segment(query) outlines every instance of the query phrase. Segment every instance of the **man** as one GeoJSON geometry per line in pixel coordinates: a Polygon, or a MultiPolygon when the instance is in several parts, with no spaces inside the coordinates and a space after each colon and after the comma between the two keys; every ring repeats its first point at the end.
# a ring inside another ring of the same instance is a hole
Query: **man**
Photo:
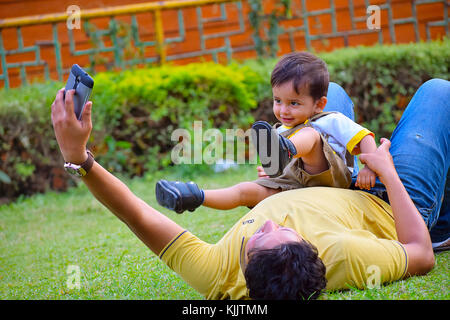
{"type": "MultiPolygon", "coordinates": [[[[56,137],[67,167],[81,164],[82,179],[93,195],[121,220],[156,254],[191,285],[207,298],[218,299],[262,298],[267,299],[301,299],[316,298],[324,287],[328,289],[341,289],[351,285],[366,288],[373,267],[379,271],[381,282],[390,282],[407,276],[425,274],[434,266],[434,255],[427,225],[433,234],[433,227],[439,226],[438,239],[449,237],[446,183],[449,161],[448,125],[450,118],[450,85],[448,81],[435,79],[424,84],[415,95],[392,137],[394,161],[401,170],[399,178],[389,151],[390,141],[382,139],[380,147],[373,154],[362,154],[359,159],[376,173],[386,188],[390,204],[367,192],[324,187],[292,190],[267,198],[236,223],[218,243],[213,245],[205,243],[138,198],[120,181],[94,161],[91,154],[86,151],[86,144],[92,129],[91,115],[92,103],[88,102],[80,122],[73,113],[73,92],[68,90],[64,104],[63,89],[59,91],[52,106],[52,120],[56,137]],[[426,179],[415,181],[413,172],[426,172],[426,179]],[[439,200],[426,208],[427,197],[423,194],[439,200]],[[411,199],[404,185],[411,185],[411,199]],[[416,156],[423,157],[422,161],[413,161],[416,156]],[[434,189],[427,189],[429,182],[434,189]]],[[[328,93],[350,100],[340,87],[328,93]]]]}

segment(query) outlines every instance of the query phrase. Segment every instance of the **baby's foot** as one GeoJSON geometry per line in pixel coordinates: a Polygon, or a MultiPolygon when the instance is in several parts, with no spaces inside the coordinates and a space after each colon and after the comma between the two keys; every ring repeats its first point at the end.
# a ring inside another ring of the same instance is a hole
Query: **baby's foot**
{"type": "Polygon", "coordinates": [[[287,165],[297,153],[295,146],[290,140],[282,136],[268,123],[264,121],[257,121],[252,126],[253,140],[256,144],[257,151],[262,165],[266,174],[272,177],[280,176],[287,165]],[[278,143],[278,152],[276,148],[272,155],[272,142],[276,147],[278,143]]]}
{"type": "Polygon", "coordinates": [[[174,211],[179,214],[183,213],[186,210],[193,211],[203,203],[204,199],[204,192],[193,182],[184,183],[179,181],[173,181],[161,180],[157,182],[155,190],[157,200],[160,205],[174,211]]]}

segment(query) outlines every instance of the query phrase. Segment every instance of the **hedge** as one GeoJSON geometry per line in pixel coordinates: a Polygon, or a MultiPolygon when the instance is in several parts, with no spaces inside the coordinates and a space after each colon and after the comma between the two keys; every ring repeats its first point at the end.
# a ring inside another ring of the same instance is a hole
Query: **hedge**
{"type": "MultiPolygon", "coordinates": [[[[164,66],[96,74],[92,99],[94,104],[93,113],[94,127],[90,142],[98,161],[109,170],[131,177],[143,175],[147,171],[171,165],[170,152],[174,145],[170,138],[172,131],[177,128],[192,129],[193,121],[203,121],[203,129],[214,128],[238,128],[247,129],[255,119],[274,120],[271,108],[272,103],[270,83],[270,74],[276,60],[250,60],[225,66],[212,63],[199,63],[182,66],[164,66]]],[[[449,79],[450,55],[450,39],[441,41],[399,45],[349,48],[318,54],[328,65],[331,80],[343,86],[354,102],[357,121],[365,125],[379,136],[389,136],[407,104],[420,84],[432,78],[449,79]]],[[[50,106],[58,89],[65,83],[55,82],[38,83],[16,89],[0,90],[0,203],[13,199],[20,195],[27,195],[52,189],[63,190],[74,183],[74,179],[64,172],[61,165],[63,160],[58,150],[50,119],[50,106]]]]}

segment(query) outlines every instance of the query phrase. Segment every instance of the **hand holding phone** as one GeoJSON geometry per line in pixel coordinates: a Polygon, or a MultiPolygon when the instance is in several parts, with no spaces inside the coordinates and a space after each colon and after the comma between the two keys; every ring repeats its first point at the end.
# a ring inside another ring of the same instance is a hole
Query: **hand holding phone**
{"type": "MultiPolygon", "coordinates": [[[[75,93],[73,97],[74,103],[74,108],[75,114],[77,119],[80,120],[85,106],[89,98],[93,88],[94,82],[92,77],[86,72],[77,64],[73,64],[69,77],[64,90],[69,90],[75,89],[75,93]]],[[[65,96],[65,91],[64,92],[64,98],[65,96]]]]}

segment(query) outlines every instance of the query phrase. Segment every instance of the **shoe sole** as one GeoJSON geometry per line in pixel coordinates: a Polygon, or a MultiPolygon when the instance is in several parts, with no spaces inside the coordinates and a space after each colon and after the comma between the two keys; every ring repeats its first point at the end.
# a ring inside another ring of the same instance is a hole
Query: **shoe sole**
{"type": "Polygon", "coordinates": [[[449,239],[443,241],[438,244],[440,245],[435,246],[435,244],[433,244],[433,251],[436,252],[441,252],[450,250],[450,238],[447,238],[449,239]]]}
{"type": "Polygon", "coordinates": [[[157,201],[160,205],[177,213],[180,214],[184,212],[184,210],[181,210],[181,205],[178,200],[181,199],[181,195],[177,189],[171,187],[169,183],[164,180],[159,180],[156,185],[155,192],[157,201]]]}
{"type": "MultiPolygon", "coordinates": [[[[252,129],[255,130],[256,136],[258,138],[259,138],[259,131],[264,130],[267,132],[266,140],[266,144],[265,149],[266,147],[269,151],[270,150],[271,142],[271,137],[272,127],[267,123],[263,121],[257,121],[252,125],[252,129]]],[[[260,152],[260,148],[261,143],[258,139],[255,140],[258,154],[260,152]]]]}
{"type": "MultiPolygon", "coordinates": [[[[255,139],[257,151],[261,161],[260,151],[262,146],[267,150],[271,150],[272,138],[272,130],[274,130],[271,125],[264,121],[256,121],[252,126],[252,128],[255,132],[257,138],[255,139]],[[260,141],[259,138],[260,137],[259,133],[261,130],[265,130],[267,132],[265,144],[261,144],[265,142],[264,141],[260,141]]],[[[281,168],[278,168],[277,172],[273,173],[274,174],[269,174],[269,177],[273,178],[274,177],[278,177],[282,172],[281,168]]],[[[272,160],[270,160],[270,162],[265,164],[261,163],[264,169],[270,168],[268,164],[272,165],[272,160]]],[[[270,154],[269,159],[273,158],[273,156],[279,156],[278,160],[279,162],[281,157],[280,153],[277,155],[271,155],[270,154]]]]}
{"type": "Polygon", "coordinates": [[[446,245],[448,246],[442,246],[433,248],[433,251],[436,252],[436,253],[450,250],[450,245],[446,245]]]}

